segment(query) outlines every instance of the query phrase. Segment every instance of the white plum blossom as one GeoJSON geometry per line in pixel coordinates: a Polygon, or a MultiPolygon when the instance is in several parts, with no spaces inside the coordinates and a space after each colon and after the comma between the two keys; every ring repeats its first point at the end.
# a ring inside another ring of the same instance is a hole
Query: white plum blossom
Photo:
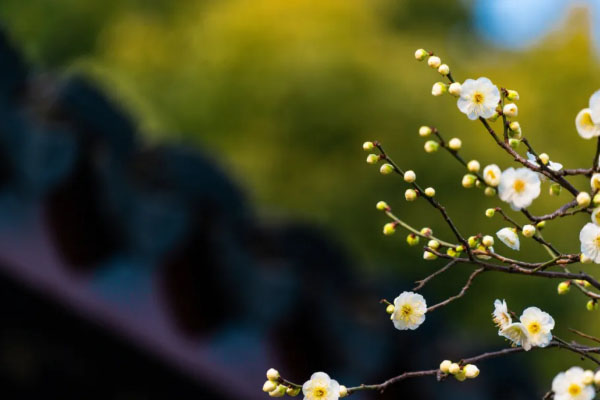
{"type": "Polygon", "coordinates": [[[415,330],[425,321],[425,314],[427,311],[427,307],[425,299],[419,294],[411,292],[404,292],[394,299],[394,311],[390,317],[396,329],[401,330],[415,330]]]}
{"type": "Polygon", "coordinates": [[[582,229],[579,236],[581,244],[581,253],[586,257],[590,259],[595,263],[600,264],[600,226],[593,223],[587,223],[582,229]]]}
{"type": "Polygon", "coordinates": [[[340,395],[340,386],[337,381],[332,379],[325,372],[317,372],[312,374],[310,380],[304,383],[302,387],[302,391],[304,395],[304,400],[337,400],[340,395]]]}
{"type": "Polygon", "coordinates": [[[552,316],[536,307],[529,307],[524,310],[520,318],[520,322],[525,326],[528,334],[530,343],[534,346],[541,347],[546,347],[551,342],[552,338],[551,330],[554,329],[555,322],[552,316]]]}
{"type": "Polygon", "coordinates": [[[500,199],[510,204],[513,209],[518,210],[528,207],[535,198],[539,197],[541,183],[538,174],[524,167],[516,169],[511,167],[502,172],[498,188],[498,192],[500,199]]]}
{"type": "Polygon", "coordinates": [[[507,305],[505,300],[500,301],[499,299],[496,299],[494,303],[494,310],[492,314],[493,316],[493,321],[500,330],[508,326],[512,323],[512,319],[508,311],[507,305]]]}
{"type": "MultiPolygon", "coordinates": [[[[563,167],[564,166],[560,163],[549,161],[547,167],[548,165],[548,169],[555,171],[560,171],[563,167]]],[[[540,166],[536,159],[536,158],[532,153],[528,152],[527,153],[527,157],[529,162],[534,165],[538,167],[540,166]]]]}
{"type": "Polygon", "coordinates": [[[510,248],[518,251],[520,248],[520,242],[519,237],[514,228],[505,227],[499,230],[496,234],[500,241],[510,248]]]}
{"type": "Polygon", "coordinates": [[[468,119],[475,120],[480,117],[485,118],[490,118],[495,114],[500,98],[500,90],[487,78],[481,77],[476,80],[468,79],[461,85],[461,92],[457,102],[457,105],[460,111],[467,115],[468,119]]]}
{"type": "Polygon", "coordinates": [[[595,391],[592,385],[586,384],[584,382],[585,380],[584,375],[585,373],[583,369],[579,367],[571,367],[568,371],[559,373],[553,380],[552,385],[552,390],[554,393],[554,400],[592,400],[595,396],[595,391]]]}
{"type": "Polygon", "coordinates": [[[512,323],[503,328],[499,330],[499,335],[504,337],[512,341],[514,346],[522,346],[525,351],[529,351],[532,347],[529,335],[526,328],[524,324],[518,322],[516,323],[512,323]]]}
{"type": "Polygon", "coordinates": [[[577,115],[575,121],[577,131],[580,136],[585,139],[590,139],[594,137],[600,136],[600,90],[598,90],[589,98],[589,108],[582,109],[577,115]]]}
{"type": "Polygon", "coordinates": [[[486,166],[483,171],[483,177],[487,185],[494,187],[499,186],[502,172],[498,166],[493,164],[486,166]]]}

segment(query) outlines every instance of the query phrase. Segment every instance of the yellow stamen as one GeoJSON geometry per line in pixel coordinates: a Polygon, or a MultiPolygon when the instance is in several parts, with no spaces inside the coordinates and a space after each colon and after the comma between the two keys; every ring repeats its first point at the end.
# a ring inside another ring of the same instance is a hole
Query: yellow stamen
{"type": "Polygon", "coordinates": [[[524,181],[520,179],[516,179],[513,184],[513,189],[518,193],[522,192],[525,189],[525,185],[526,186],[524,181]]]}
{"type": "Polygon", "coordinates": [[[531,334],[535,334],[539,332],[541,330],[541,326],[540,325],[538,322],[533,322],[528,325],[528,329],[531,334]]]}
{"type": "Polygon", "coordinates": [[[575,396],[581,393],[581,389],[582,390],[580,385],[573,383],[568,387],[568,391],[570,395],[575,396]]]}
{"type": "Polygon", "coordinates": [[[473,95],[473,102],[477,104],[482,104],[484,101],[484,96],[483,94],[479,92],[475,92],[473,95]]]}

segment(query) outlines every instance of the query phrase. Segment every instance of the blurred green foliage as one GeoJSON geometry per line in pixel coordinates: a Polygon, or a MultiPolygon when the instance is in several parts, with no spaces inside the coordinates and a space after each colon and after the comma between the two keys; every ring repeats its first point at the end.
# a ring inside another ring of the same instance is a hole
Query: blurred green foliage
{"type": "MultiPolygon", "coordinates": [[[[577,12],[545,40],[526,52],[516,53],[494,49],[479,40],[470,27],[469,12],[460,2],[407,0],[304,0],[150,1],[4,0],[0,5],[0,18],[15,39],[37,65],[92,75],[135,115],[150,141],[180,141],[201,146],[233,173],[250,194],[266,219],[292,216],[322,223],[343,242],[363,270],[399,274],[409,281],[426,275],[443,262],[423,262],[420,250],[406,246],[402,232],[391,238],[380,235],[386,219],[374,207],[377,200],[386,200],[400,217],[417,226],[431,226],[439,237],[453,239],[440,217],[423,202],[407,203],[403,200],[404,184],[393,176],[380,176],[376,167],[366,165],[362,141],[378,138],[401,167],[416,170],[419,182],[433,187],[464,234],[493,233],[504,225],[499,218],[487,220],[483,210],[500,202],[484,197],[481,190],[464,191],[459,184],[464,171],[447,153],[425,154],[417,130],[422,123],[438,127],[444,136],[462,138],[464,157],[507,167],[515,163],[495,146],[480,124],[459,113],[452,97],[432,98],[431,85],[442,77],[412,56],[419,46],[436,51],[450,66],[456,80],[486,76],[501,86],[518,90],[521,95],[519,121],[534,147],[569,168],[591,165],[595,144],[578,138],[573,119],[599,85],[598,66],[587,35],[587,13],[577,12]]],[[[516,312],[532,303],[553,312],[557,320],[557,334],[568,337],[568,325],[600,335],[597,313],[585,312],[585,298],[576,293],[561,297],[555,295],[558,282],[486,273],[466,297],[443,310],[457,320],[448,337],[469,337],[496,347],[503,344],[488,320],[494,297],[505,297],[516,312]]],[[[583,214],[548,224],[545,237],[565,251],[578,252],[578,233],[588,218],[583,214]]],[[[469,268],[458,267],[423,291],[431,303],[458,291],[469,268]]],[[[577,360],[568,355],[553,358],[535,353],[527,362],[540,366],[544,381],[577,360]]],[[[568,194],[549,199],[547,182],[531,210],[540,215],[570,200],[568,194]]],[[[519,255],[531,261],[547,257],[532,241],[524,240],[519,255]]],[[[517,255],[498,242],[496,250],[512,257],[517,255]]],[[[583,189],[589,187],[585,179],[572,180],[583,189]]]]}

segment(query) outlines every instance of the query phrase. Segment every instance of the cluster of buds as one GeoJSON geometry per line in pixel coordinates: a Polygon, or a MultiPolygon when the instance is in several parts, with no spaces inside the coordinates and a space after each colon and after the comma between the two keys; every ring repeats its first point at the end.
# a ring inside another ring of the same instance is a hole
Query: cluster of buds
{"type": "MultiPolygon", "coordinates": [[[[424,61],[426,58],[428,66],[435,69],[444,77],[448,77],[450,74],[450,67],[446,64],[437,56],[432,53],[427,51],[424,49],[418,49],[415,53],[415,58],[419,61],[424,61]]],[[[440,96],[446,93],[448,93],[456,97],[460,96],[461,90],[461,83],[455,82],[448,84],[441,82],[435,82],[432,88],[432,96],[440,96]]]]}
{"type": "Polygon", "coordinates": [[[263,386],[263,391],[267,393],[272,397],[282,397],[287,394],[292,397],[296,396],[300,393],[301,389],[300,387],[294,387],[290,385],[286,385],[281,378],[279,372],[271,367],[266,374],[267,380],[263,386]]]}
{"type": "Polygon", "coordinates": [[[471,379],[476,378],[480,372],[477,366],[473,364],[467,364],[463,366],[459,363],[455,363],[449,360],[443,360],[439,368],[442,373],[452,375],[459,381],[463,381],[468,378],[471,379]]]}

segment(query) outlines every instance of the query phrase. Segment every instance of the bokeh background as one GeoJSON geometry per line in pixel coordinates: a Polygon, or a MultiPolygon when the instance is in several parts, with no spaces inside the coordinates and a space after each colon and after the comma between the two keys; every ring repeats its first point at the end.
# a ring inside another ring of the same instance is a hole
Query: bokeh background
{"type": "MultiPolygon", "coordinates": [[[[494,233],[504,224],[484,218],[483,211],[499,202],[459,186],[464,170],[446,153],[425,154],[417,129],[424,124],[438,127],[444,136],[462,138],[464,157],[507,167],[514,163],[496,148],[483,128],[459,113],[452,97],[433,98],[429,91],[440,75],[412,57],[419,46],[440,54],[458,81],[485,76],[501,86],[519,90],[520,125],[536,149],[569,168],[591,165],[595,144],[578,138],[573,119],[599,85],[600,5],[597,1],[541,0],[500,1],[386,0],[237,0],[153,1],[3,0],[0,4],[0,23],[4,32],[0,54],[1,92],[0,253],[3,319],[0,340],[0,372],[8,390],[31,396],[137,399],[154,398],[263,398],[264,371],[273,365],[292,380],[302,382],[315,370],[324,370],[348,386],[379,382],[403,371],[435,367],[444,358],[454,359],[506,346],[489,320],[494,298],[505,298],[516,312],[534,304],[555,316],[557,335],[570,339],[569,327],[600,335],[597,313],[586,312],[582,295],[556,296],[556,281],[485,273],[465,297],[428,316],[425,324],[415,332],[395,332],[377,300],[394,297],[443,264],[423,261],[420,250],[406,246],[403,232],[387,238],[380,233],[386,219],[373,205],[385,199],[401,217],[416,226],[429,226],[441,237],[452,238],[442,220],[423,202],[405,203],[403,183],[366,164],[362,141],[379,139],[401,167],[415,170],[421,182],[433,187],[464,234],[494,233]]],[[[356,398],[481,399],[529,399],[542,396],[558,371],[586,363],[569,354],[548,350],[482,363],[480,378],[460,384],[451,379],[437,385],[427,378],[401,383],[382,395],[367,393],[356,398]]],[[[582,215],[549,223],[544,236],[566,252],[578,252],[578,231],[588,220],[582,215]]],[[[421,291],[431,304],[458,292],[470,270],[460,266],[421,291]]],[[[570,200],[568,194],[549,198],[546,185],[531,210],[541,215],[570,200]]],[[[519,255],[528,260],[541,260],[545,252],[526,240],[519,255]]],[[[574,178],[573,183],[586,189],[587,180],[574,178]]],[[[513,257],[511,251],[498,243],[497,250],[513,257]]],[[[596,266],[580,267],[593,273],[596,266]]]]}

